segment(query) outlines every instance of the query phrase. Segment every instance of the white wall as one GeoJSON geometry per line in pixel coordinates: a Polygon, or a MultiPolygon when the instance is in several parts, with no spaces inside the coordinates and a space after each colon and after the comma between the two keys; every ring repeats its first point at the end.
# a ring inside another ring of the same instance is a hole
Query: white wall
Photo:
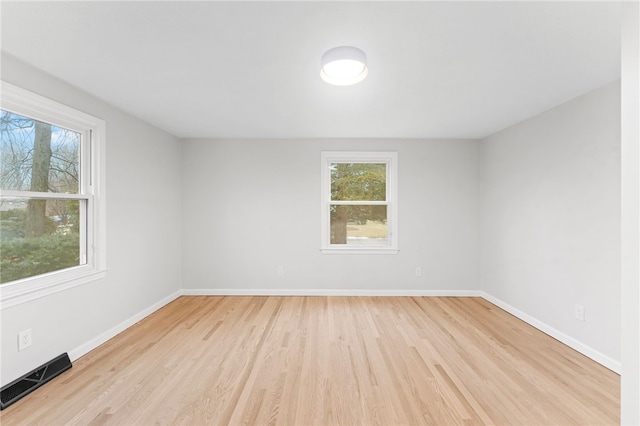
{"type": "Polygon", "coordinates": [[[61,353],[75,351],[127,320],[180,290],[181,226],[180,189],[180,145],[177,139],[62,82],[37,71],[11,57],[2,55],[2,79],[11,83],[106,120],[107,277],[91,283],[13,307],[1,311],[1,380],[2,386],[61,353]],[[17,352],[17,332],[31,327],[33,334],[33,346],[21,352],[17,352]]]}
{"type": "Polygon", "coordinates": [[[640,425],[640,245],[640,87],[640,4],[636,2],[625,2],[622,6],[622,97],[621,101],[622,113],[621,125],[622,129],[622,357],[621,392],[621,425],[640,425]]]}
{"type": "Polygon", "coordinates": [[[183,288],[210,295],[225,288],[238,295],[244,292],[270,293],[279,292],[307,294],[327,292],[335,294],[343,291],[392,294],[421,293],[437,290],[451,294],[459,291],[478,290],[477,267],[478,217],[477,213],[478,141],[460,140],[189,140],[183,141],[183,288]],[[324,150],[358,150],[397,151],[399,158],[399,255],[333,255],[320,253],[320,153],[324,150]],[[418,265],[423,268],[423,275],[416,278],[415,269],[418,265]],[[277,276],[277,266],[284,267],[284,276],[277,276]]]}
{"type": "Polygon", "coordinates": [[[615,82],[577,98],[489,137],[481,142],[481,251],[481,288],[489,295],[560,333],[583,344],[619,366],[620,354],[620,82],[615,82]],[[585,322],[574,319],[574,304],[584,305],[585,322]]]}

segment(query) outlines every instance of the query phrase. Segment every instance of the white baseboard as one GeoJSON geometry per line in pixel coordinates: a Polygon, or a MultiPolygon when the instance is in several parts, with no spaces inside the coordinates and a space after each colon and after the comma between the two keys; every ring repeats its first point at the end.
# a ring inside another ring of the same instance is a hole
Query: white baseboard
{"type": "Polygon", "coordinates": [[[384,290],[338,289],[183,289],[182,294],[186,296],[376,296],[405,297],[481,297],[482,292],[469,290],[384,290]]]}
{"type": "Polygon", "coordinates": [[[621,363],[607,356],[558,330],[517,309],[503,301],[484,292],[481,292],[481,297],[534,327],[593,360],[616,373],[620,374],[621,370],[621,363]]]}
{"type": "Polygon", "coordinates": [[[133,316],[78,347],[68,352],[69,357],[71,361],[74,361],[117,335],[159,309],[176,299],[182,295],[182,290],[179,290],[174,293],[164,298],[158,302],[138,313],[133,316]]]}

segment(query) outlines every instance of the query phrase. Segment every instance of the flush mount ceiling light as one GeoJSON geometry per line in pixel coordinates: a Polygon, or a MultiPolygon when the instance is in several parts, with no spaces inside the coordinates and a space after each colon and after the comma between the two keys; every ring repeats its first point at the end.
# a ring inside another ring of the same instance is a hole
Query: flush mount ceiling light
{"type": "Polygon", "coordinates": [[[320,73],[322,79],[326,82],[330,84],[343,86],[355,84],[363,80],[367,76],[368,72],[366,61],[366,54],[361,50],[355,47],[349,46],[339,46],[328,51],[322,56],[321,65],[322,65],[320,73]]]}

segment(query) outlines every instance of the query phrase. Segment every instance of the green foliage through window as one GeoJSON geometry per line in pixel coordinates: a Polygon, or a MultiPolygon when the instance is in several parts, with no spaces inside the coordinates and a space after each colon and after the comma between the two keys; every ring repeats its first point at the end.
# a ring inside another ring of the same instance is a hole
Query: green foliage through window
{"type": "Polygon", "coordinates": [[[67,234],[53,234],[27,239],[18,239],[3,243],[0,247],[0,284],[29,277],[72,267],[79,265],[79,234],[75,233],[67,234]]]}
{"type": "Polygon", "coordinates": [[[366,163],[335,163],[331,165],[331,199],[338,201],[386,201],[386,164],[366,163]]]}

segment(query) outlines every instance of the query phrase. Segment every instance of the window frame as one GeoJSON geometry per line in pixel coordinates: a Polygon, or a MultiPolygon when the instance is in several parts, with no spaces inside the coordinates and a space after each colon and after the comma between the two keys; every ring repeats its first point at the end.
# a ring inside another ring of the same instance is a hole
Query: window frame
{"type": "Polygon", "coordinates": [[[389,151],[380,152],[376,151],[321,151],[321,242],[320,251],[324,254],[395,254],[399,253],[398,240],[398,153],[389,151]],[[386,202],[341,202],[337,203],[344,205],[375,204],[387,205],[387,215],[388,245],[367,245],[350,246],[343,244],[330,244],[330,206],[337,202],[331,200],[331,176],[330,167],[331,163],[386,163],[386,202]]]}
{"type": "Polygon", "coordinates": [[[77,194],[69,194],[4,190],[0,189],[0,196],[8,198],[28,196],[32,198],[78,200],[86,204],[86,209],[81,209],[81,215],[86,211],[86,232],[80,234],[81,245],[86,241],[86,262],[81,265],[17,280],[0,285],[0,310],[39,298],[102,278],[106,277],[106,241],[105,164],[105,146],[106,124],[103,120],[24,89],[4,81],[0,81],[0,109],[74,131],[82,134],[80,163],[81,177],[77,194]]]}

